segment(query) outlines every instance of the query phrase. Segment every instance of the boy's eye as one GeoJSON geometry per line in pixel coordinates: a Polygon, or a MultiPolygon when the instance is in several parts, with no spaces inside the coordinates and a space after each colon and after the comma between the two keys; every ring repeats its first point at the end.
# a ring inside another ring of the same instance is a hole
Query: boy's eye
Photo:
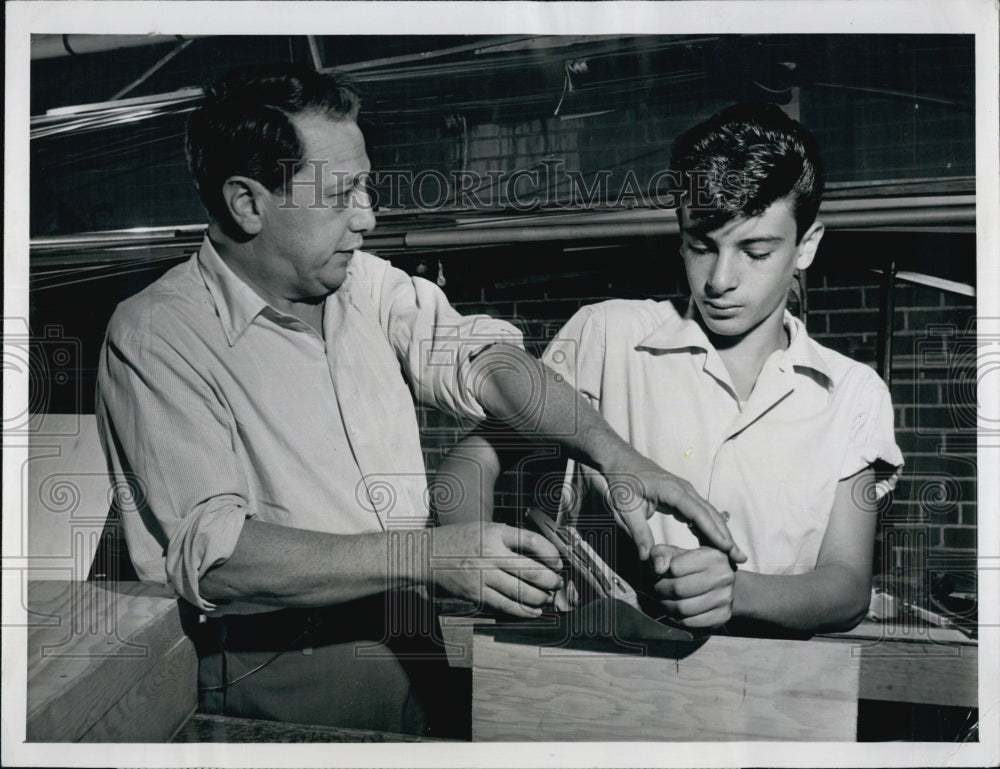
{"type": "Polygon", "coordinates": [[[767,258],[772,252],[768,251],[764,252],[759,252],[749,251],[745,253],[753,260],[762,260],[767,258]]]}

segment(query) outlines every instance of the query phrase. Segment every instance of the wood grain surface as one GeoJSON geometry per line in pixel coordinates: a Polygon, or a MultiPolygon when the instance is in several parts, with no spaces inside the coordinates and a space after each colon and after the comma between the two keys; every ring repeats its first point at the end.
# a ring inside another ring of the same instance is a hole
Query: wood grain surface
{"type": "Polygon", "coordinates": [[[498,642],[489,633],[477,632],[473,642],[473,740],[559,741],[614,740],[855,740],[860,657],[852,655],[850,645],[831,641],[785,641],[715,636],[685,659],[629,657],[575,649],[544,649],[528,644],[498,642]]]}
{"type": "Polygon", "coordinates": [[[173,736],[193,714],[197,707],[197,656],[193,645],[185,638],[180,640],[79,739],[83,742],[162,742],[173,736]]]}
{"type": "MultiPolygon", "coordinates": [[[[122,718],[144,718],[145,714],[134,698],[142,691],[164,691],[164,674],[190,683],[198,668],[193,655],[177,650],[178,644],[190,644],[183,631],[176,597],[168,589],[137,583],[46,581],[29,584],[28,605],[36,624],[28,631],[27,719],[26,734],[28,741],[60,742],[80,740],[125,697],[132,696],[133,707],[119,709],[122,718]]],[[[128,734],[134,727],[165,741],[178,726],[155,722],[135,727],[124,723],[114,727],[107,723],[100,728],[106,733],[128,734]]],[[[192,707],[197,695],[196,688],[179,686],[176,694],[192,707]]]]}

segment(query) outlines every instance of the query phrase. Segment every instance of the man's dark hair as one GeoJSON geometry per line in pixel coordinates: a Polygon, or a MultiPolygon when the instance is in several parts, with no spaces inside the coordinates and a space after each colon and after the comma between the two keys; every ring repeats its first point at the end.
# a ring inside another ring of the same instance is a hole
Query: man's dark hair
{"type": "Polygon", "coordinates": [[[186,149],[190,170],[200,197],[210,215],[226,226],[231,223],[222,194],[224,181],[235,174],[252,178],[269,190],[276,191],[286,185],[288,173],[278,161],[297,158],[293,174],[304,164],[302,143],[290,117],[313,111],[335,120],[355,121],[361,104],[357,88],[342,75],[321,73],[307,67],[293,64],[268,64],[233,69],[206,90],[204,100],[188,119],[186,149]]]}
{"type": "Polygon", "coordinates": [[[690,221],[700,231],[710,231],[735,218],[757,216],[779,199],[788,198],[792,204],[799,240],[815,220],[823,193],[824,177],[817,143],[809,131],[774,104],[751,103],[732,106],[682,134],[673,145],[671,167],[680,174],[690,221]]]}

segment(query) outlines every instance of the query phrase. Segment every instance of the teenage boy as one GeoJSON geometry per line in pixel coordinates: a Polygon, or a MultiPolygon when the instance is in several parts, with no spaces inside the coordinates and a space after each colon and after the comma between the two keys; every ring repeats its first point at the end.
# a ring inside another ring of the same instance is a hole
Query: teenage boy
{"type": "MultiPolygon", "coordinates": [[[[803,324],[784,309],[794,272],[810,266],[824,231],[816,217],[824,185],[816,143],[806,129],[773,105],[737,105],[691,129],[675,142],[672,163],[687,192],[678,210],[682,256],[692,296],[684,314],[670,302],[612,300],[580,309],[553,340],[542,359],[593,404],[614,429],[642,454],[690,483],[714,508],[728,513],[730,531],[749,559],[737,569],[725,552],[703,544],[680,520],[652,513],[652,570],[636,570],[635,548],[625,557],[620,527],[609,557],[624,575],[647,579],[668,616],[690,627],[718,626],[736,618],[788,630],[812,632],[852,627],[864,617],[869,604],[877,500],[892,488],[903,459],[893,437],[893,413],[888,390],[872,369],[810,340],[803,324]]],[[[573,493],[563,493],[562,518],[588,527],[618,518],[608,504],[608,481],[571,460],[568,472],[573,493]]],[[[461,451],[480,457],[490,451],[476,438],[461,451]]]]}

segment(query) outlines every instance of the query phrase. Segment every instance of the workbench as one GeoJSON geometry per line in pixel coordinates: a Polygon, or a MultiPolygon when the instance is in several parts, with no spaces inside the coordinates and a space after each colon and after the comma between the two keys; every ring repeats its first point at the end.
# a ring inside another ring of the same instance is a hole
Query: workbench
{"type": "MultiPolygon", "coordinates": [[[[546,648],[540,643],[511,642],[489,616],[442,616],[441,628],[451,665],[472,669],[473,740],[786,740],[853,739],[858,699],[978,707],[977,645],[957,632],[938,628],[894,627],[866,623],[850,633],[804,641],[713,636],[681,659],[610,649],[546,648]]],[[[402,736],[222,720],[195,716],[197,658],[187,634],[190,620],[168,589],[131,582],[40,581],[28,583],[28,627],[26,734],[29,742],[163,742],[176,738],[200,741],[247,739],[249,733],[261,741],[366,741],[407,739],[402,736]]]]}

